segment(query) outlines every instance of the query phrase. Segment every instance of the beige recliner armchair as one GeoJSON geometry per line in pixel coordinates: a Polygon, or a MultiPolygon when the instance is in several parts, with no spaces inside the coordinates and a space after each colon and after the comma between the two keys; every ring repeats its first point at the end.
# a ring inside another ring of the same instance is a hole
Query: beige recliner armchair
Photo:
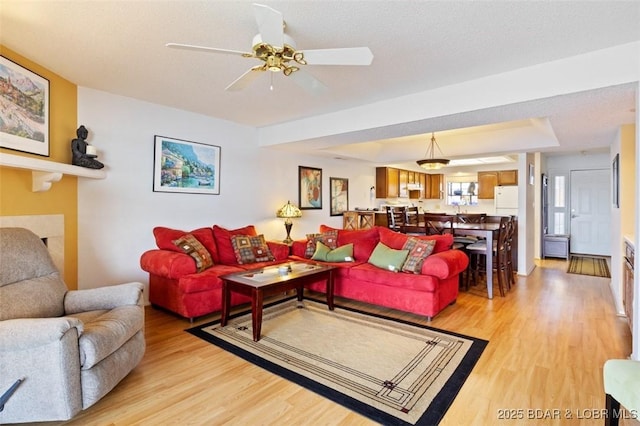
{"type": "Polygon", "coordinates": [[[117,385],[141,360],[145,351],[144,328],[144,309],[142,305],[142,283],[131,283],[84,290],[69,291],[52,261],[45,244],[33,232],[20,228],[0,228],[0,395],[22,378],[0,413],[0,424],[24,422],[66,420],[95,403],[117,385]]]}

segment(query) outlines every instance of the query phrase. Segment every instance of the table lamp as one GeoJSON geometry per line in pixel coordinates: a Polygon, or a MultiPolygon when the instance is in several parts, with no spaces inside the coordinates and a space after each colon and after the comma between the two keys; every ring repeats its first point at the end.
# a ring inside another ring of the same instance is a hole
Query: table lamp
{"type": "Polygon", "coordinates": [[[285,227],[287,234],[286,239],[282,241],[287,244],[291,244],[293,241],[290,236],[290,232],[292,228],[292,223],[291,218],[298,218],[302,216],[301,210],[296,206],[291,204],[289,200],[286,204],[277,211],[276,216],[280,218],[285,218],[285,227]]]}

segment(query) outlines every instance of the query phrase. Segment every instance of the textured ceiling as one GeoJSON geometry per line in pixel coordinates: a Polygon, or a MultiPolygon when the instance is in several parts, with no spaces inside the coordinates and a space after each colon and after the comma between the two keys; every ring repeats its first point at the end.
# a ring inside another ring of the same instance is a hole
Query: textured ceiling
{"type": "MultiPolygon", "coordinates": [[[[0,1],[0,43],[79,85],[257,127],[262,127],[364,105],[640,40],[640,1],[480,1],[268,1],[262,2],[283,13],[287,32],[296,42],[298,50],[368,46],[375,56],[369,67],[308,66],[304,69],[330,88],[326,94],[313,97],[281,74],[273,74],[274,91],[269,91],[271,73],[266,73],[243,92],[224,92],[225,87],[258,61],[237,56],[168,49],[164,44],[174,42],[248,51],[257,29],[251,1],[0,1]]],[[[635,121],[634,85],[575,96],[471,114],[441,118],[437,131],[526,119],[544,119],[560,141],[603,137],[592,132],[610,131],[621,124],[635,121]],[[591,132],[584,136],[574,132],[591,132]]],[[[426,148],[426,137],[374,142],[373,134],[368,145],[333,147],[322,152],[330,156],[340,154],[375,162],[403,161],[426,148]],[[384,148],[393,142],[393,149],[384,148]]],[[[424,126],[407,126],[384,138],[425,132],[424,126]]],[[[453,144],[451,155],[461,155],[453,144]]],[[[575,149],[569,144],[562,149],[575,149]]]]}

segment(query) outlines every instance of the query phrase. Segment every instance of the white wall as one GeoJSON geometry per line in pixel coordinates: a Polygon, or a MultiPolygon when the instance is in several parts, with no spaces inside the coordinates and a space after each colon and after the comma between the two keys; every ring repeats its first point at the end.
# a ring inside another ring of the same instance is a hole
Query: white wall
{"type": "Polygon", "coordinates": [[[139,268],[139,258],[144,251],[155,248],[152,230],[156,225],[188,230],[218,224],[223,227],[234,228],[252,224],[269,240],[282,240],[286,236],[282,219],[275,218],[275,211],[288,200],[298,204],[298,165],[323,168],[323,210],[303,210],[303,217],[294,221],[292,239],[304,238],[305,233],[317,232],[320,223],[341,228],[342,216],[329,216],[329,177],[349,178],[349,207],[367,207],[371,204],[369,188],[375,184],[375,168],[364,163],[295,155],[271,148],[258,148],[255,129],[192,113],[80,87],[78,91],[78,124],[84,124],[89,130],[88,142],[96,146],[108,176],[103,180],[78,179],[78,288],[89,288],[129,281],[148,282],[147,274],[139,268]],[[154,135],[158,135],[221,146],[220,195],[184,194],[153,192],[153,153],[154,135]]]}

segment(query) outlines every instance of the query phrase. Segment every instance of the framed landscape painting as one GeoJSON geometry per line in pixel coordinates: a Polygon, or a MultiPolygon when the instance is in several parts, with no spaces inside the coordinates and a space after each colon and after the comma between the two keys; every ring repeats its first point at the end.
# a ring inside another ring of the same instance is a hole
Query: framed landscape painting
{"type": "Polygon", "coordinates": [[[298,205],[301,210],[318,209],[322,209],[322,170],[317,168],[299,166],[298,180],[299,184],[299,199],[298,205]]]}
{"type": "Polygon", "coordinates": [[[153,191],[158,192],[190,193],[203,194],[220,194],[220,161],[221,147],[182,140],[156,135],[154,150],[154,172],[153,191]]]}
{"type": "Polygon", "coordinates": [[[46,156],[49,156],[49,103],[50,89],[48,80],[0,55],[0,147],[46,156]]]}
{"type": "Polygon", "coordinates": [[[348,210],[348,179],[344,178],[338,178],[330,177],[330,216],[338,216],[343,215],[344,212],[348,210]]]}

